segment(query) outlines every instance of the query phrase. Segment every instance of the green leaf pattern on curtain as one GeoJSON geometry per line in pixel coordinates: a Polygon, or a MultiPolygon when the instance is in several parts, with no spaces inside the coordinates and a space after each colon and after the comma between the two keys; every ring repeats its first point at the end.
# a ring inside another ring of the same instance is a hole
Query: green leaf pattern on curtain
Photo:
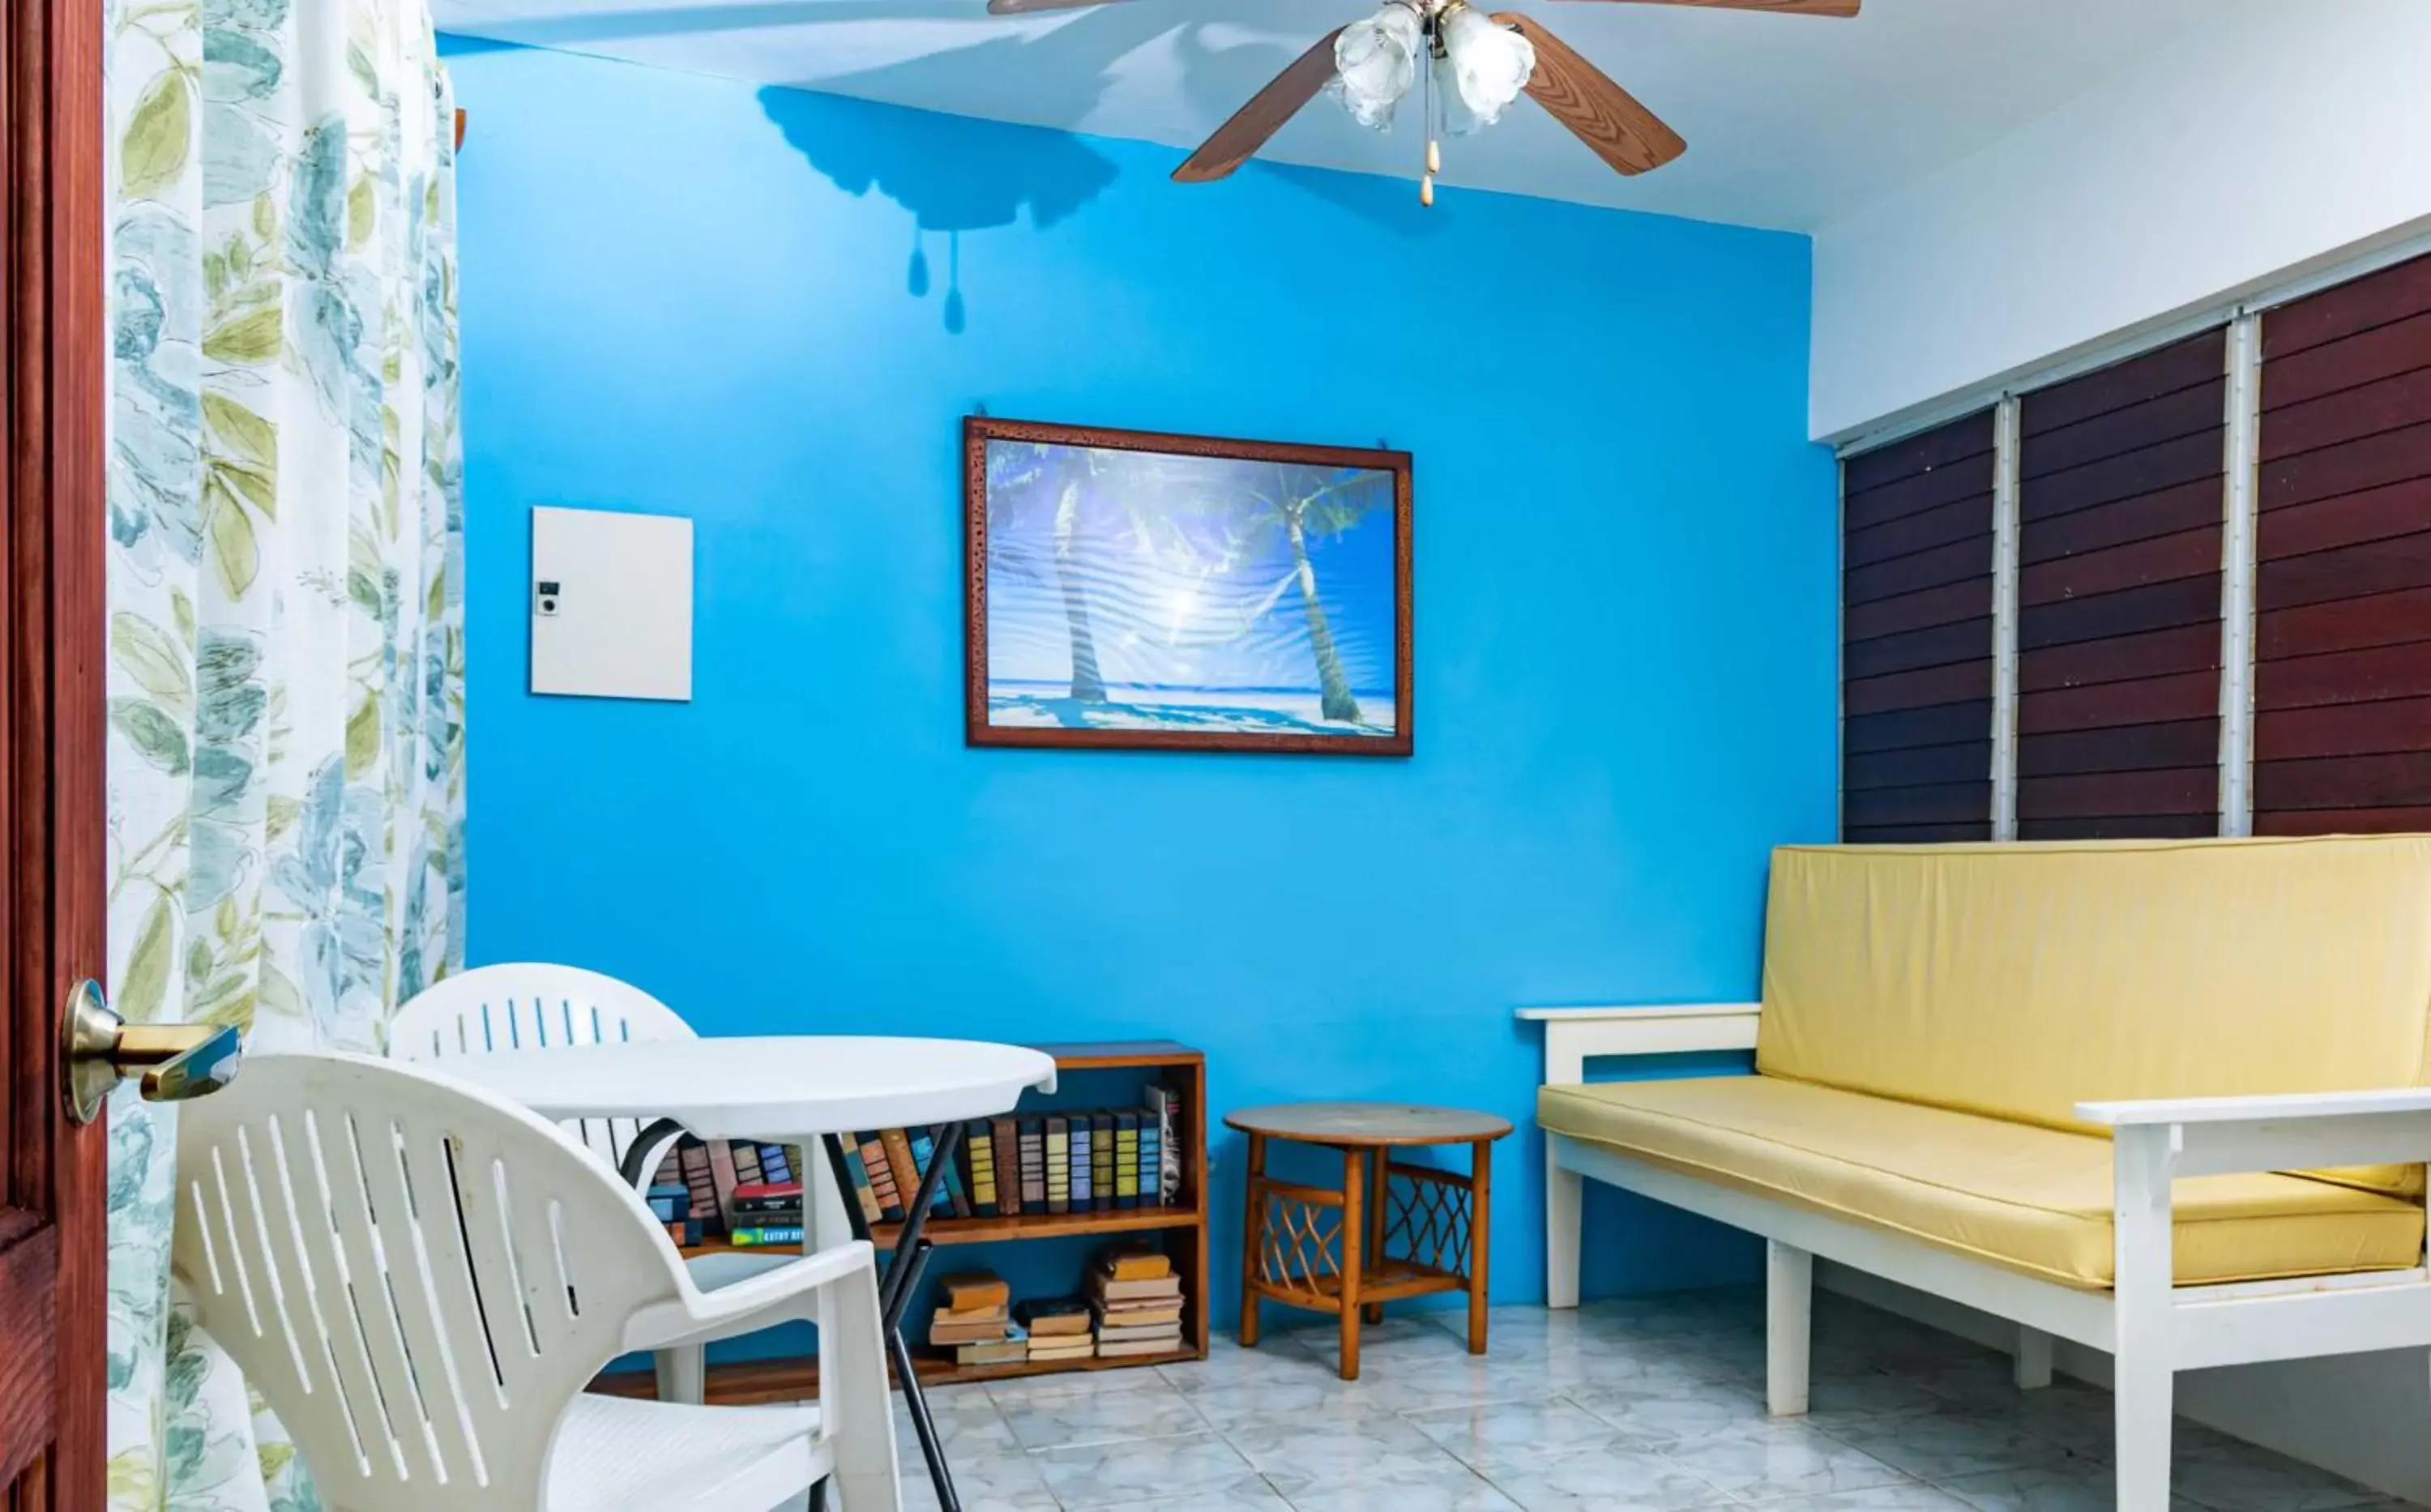
{"type": "MultiPolygon", "coordinates": [[[[312,1046],[377,1050],[394,1006],[461,963],[463,900],[461,517],[457,364],[452,103],[424,0],[113,0],[106,8],[111,206],[108,897],[113,1002],[130,1020],[234,1023],[254,1050],[312,1046]]],[[[224,1355],[178,1314],[166,1275],[174,1196],[175,1113],[120,1095],[110,1108],[109,1486],[112,1509],[303,1512],[320,1505],[289,1442],[224,1355]]]]}

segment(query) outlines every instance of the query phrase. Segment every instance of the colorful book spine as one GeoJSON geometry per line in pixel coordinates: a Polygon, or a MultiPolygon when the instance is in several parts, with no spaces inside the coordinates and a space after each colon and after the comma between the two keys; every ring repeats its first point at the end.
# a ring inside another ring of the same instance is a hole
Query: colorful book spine
{"type": "Polygon", "coordinates": [[[693,1217],[705,1219],[718,1211],[714,1179],[710,1164],[707,1146],[689,1139],[679,1150],[679,1170],[689,1194],[689,1211],[693,1217]]]}
{"type": "Polygon", "coordinates": [[[880,1203],[883,1218],[887,1221],[898,1221],[904,1215],[903,1200],[896,1183],[893,1167],[877,1134],[863,1135],[859,1153],[874,1192],[880,1203]]]}
{"type": "Polygon", "coordinates": [[[1020,1201],[1027,1212],[1043,1212],[1046,1208],[1045,1151],[1043,1120],[1034,1117],[1018,1120],[1020,1201]]]}
{"type": "Polygon", "coordinates": [[[734,1190],[739,1184],[730,1144],[722,1140],[711,1141],[706,1147],[713,1182],[714,1204],[711,1212],[703,1217],[714,1217],[722,1228],[729,1232],[735,1227],[734,1190]]]}
{"type": "Polygon", "coordinates": [[[1067,1120],[1062,1116],[1048,1116],[1044,1121],[1044,1194],[1046,1212],[1061,1215],[1071,1210],[1071,1139],[1067,1120]]]}
{"type": "Polygon", "coordinates": [[[1138,1168],[1139,1200],[1142,1206],[1163,1206],[1162,1186],[1162,1146],[1158,1117],[1152,1110],[1144,1110],[1140,1117],[1138,1168]]]}
{"type": "Polygon", "coordinates": [[[775,1144],[763,1144],[759,1146],[760,1162],[766,1181],[773,1183],[782,1183],[801,1180],[801,1173],[796,1169],[796,1164],[785,1146],[775,1144]]]}
{"type": "Polygon", "coordinates": [[[986,1120],[974,1120],[965,1125],[964,1144],[964,1161],[970,1175],[969,1201],[973,1211],[986,1216],[1000,1212],[992,1127],[986,1120]]]}
{"type": "MultiPolygon", "coordinates": [[[[927,1130],[908,1130],[906,1134],[919,1179],[925,1180],[936,1157],[936,1147],[927,1130]]],[[[947,1175],[940,1179],[934,1190],[930,1211],[932,1216],[946,1216],[952,1212],[950,1186],[950,1163],[948,1163],[947,1175]]]]}
{"type": "Polygon", "coordinates": [[[901,1206],[907,1210],[916,1201],[921,1172],[917,1159],[906,1131],[900,1129],[880,1130],[878,1136],[893,1173],[901,1206]]]}
{"type": "Polygon", "coordinates": [[[852,1188],[852,1196],[866,1224],[874,1225],[883,1220],[883,1212],[857,1147],[847,1146],[844,1151],[843,1165],[852,1188]]]}
{"type": "Polygon", "coordinates": [[[994,1161],[999,1179],[997,1212],[1002,1216],[1018,1216],[1023,1209],[1022,1168],[1017,1120],[1010,1117],[999,1117],[990,1121],[994,1161]]]}
{"type": "Polygon", "coordinates": [[[1115,1180],[1116,1137],[1115,1121],[1111,1113],[1099,1112],[1090,1116],[1092,1134],[1092,1206],[1100,1211],[1113,1210],[1116,1201],[1115,1180]]]}
{"type": "Polygon", "coordinates": [[[1140,1204],[1140,1114],[1135,1110],[1123,1110],[1115,1115],[1115,1186],[1116,1206],[1120,1208],[1137,1208],[1140,1204]]]}
{"type": "Polygon", "coordinates": [[[739,1184],[761,1184],[769,1179],[763,1175],[758,1146],[749,1143],[734,1142],[730,1147],[739,1184]]]}
{"type": "Polygon", "coordinates": [[[804,1230],[799,1224],[788,1225],[747,1227],[733,1231],[729,1236],[729,1243],[737,1247],[762,1247],[792,1244],[796,1245],[804,1242],[804,1230]]]}
{"type": "Polygon", "coordinates": [[[1068,1117],[1070,1164],[1069,1185],[1070,1209],[1077,1212],[1088,1211],[1094,1205],[1092,1178],[1094,1170],[1092,1125],[1088,1114],[1077,1114],[1068,1117]]]}

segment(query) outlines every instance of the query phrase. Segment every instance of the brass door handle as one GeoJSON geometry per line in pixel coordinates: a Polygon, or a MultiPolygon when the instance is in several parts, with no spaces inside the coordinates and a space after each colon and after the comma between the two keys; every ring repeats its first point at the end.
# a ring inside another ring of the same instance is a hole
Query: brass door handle
{"type": "Polygon", "coordinates": [[[152,1101],[179,1100],[208,1095],[231,1083],[242,1065],[242,1041],[235,1027],[223,1025],[129,1025],[107,1006],[100,985],[88,978],[72,989],[62,1011],[60,1040],[64,1106],[76,1124],[91,1123],[119,1080],[140,1077],[142,1097],[152,1101]]]}

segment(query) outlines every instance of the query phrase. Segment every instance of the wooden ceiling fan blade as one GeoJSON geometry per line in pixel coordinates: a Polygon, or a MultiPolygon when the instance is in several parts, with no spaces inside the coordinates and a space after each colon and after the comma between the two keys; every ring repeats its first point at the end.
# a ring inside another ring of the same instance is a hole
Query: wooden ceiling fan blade
{"type": "Polygon", "coordinates": [[[1769,12],[1838,18],[1853,18],[1860,13],[1862,0],[1603,0],[1603,3],[1653,4],[1769,12]]]}
{"type": "Polygon", "coordinates": [[[1492,19],[1524,35],[1535,46],[1536,69],[1525,87],[1527,93],[1623,176],[1642,174],[1675,160],[1685,151],[1686,143],[1657,116],[1568,44],[1522,14],[1502,11],[1492,19]]]}
{"type": "Polygon", "coordinates": [[[1171,176],[1178,182],[1208,182],[1230,176],[1323,89],[1336,73],[1334,44],[1343,28],[1339,27],[1323,37],[1240,109],[1171,176]]]}
{"type": "Polygon", "coordinates": [[[1017,15],[1081,8],[1105,4],[1120,3],[1120,0],[989,0],[987,9],[993,15],[1017,15]]]}

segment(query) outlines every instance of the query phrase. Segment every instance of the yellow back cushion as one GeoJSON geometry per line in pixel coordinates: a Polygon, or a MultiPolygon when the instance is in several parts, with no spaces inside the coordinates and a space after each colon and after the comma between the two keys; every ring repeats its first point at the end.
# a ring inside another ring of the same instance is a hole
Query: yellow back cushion
{"type": "MultiPolygon", "coordinates": [[[[1785,848],[1775,852],[1770,882],[1758,1067],[1766,1073],[2062,1129],[2083,1131],[2072,1113],[2078,1100],[2340,1090],[2423,1084],[2431,1013],[2431,835],[2276,839],[1785,848]]],[[[2392,1170],[2369,1184],[2400,1184],[2392,1170]]]]}

